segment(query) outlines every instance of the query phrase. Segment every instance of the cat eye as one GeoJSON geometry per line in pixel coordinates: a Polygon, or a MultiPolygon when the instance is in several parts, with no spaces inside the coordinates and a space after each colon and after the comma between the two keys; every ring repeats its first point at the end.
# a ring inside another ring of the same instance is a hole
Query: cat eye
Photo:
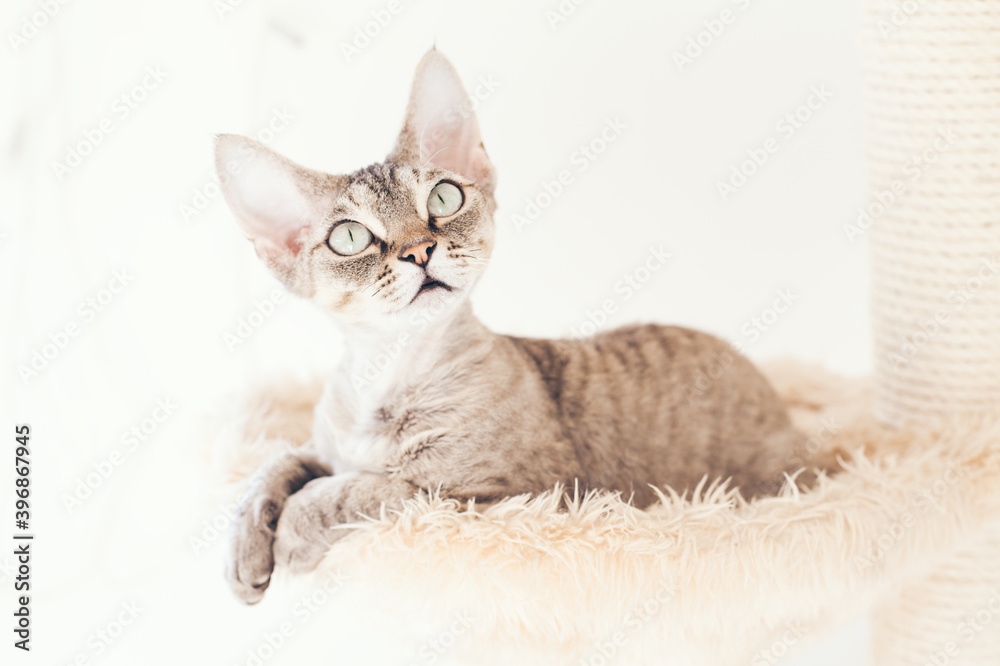
{"type": "Polygon", "coordinates": [[[431,191],[428,199],[427,206],[430,216],[435,218],[442,217],[446,217],[454,214],[460,209],[464,201],[464,196],[462,191],[456,184],[446,181],[442,181],[435,186],[431,191]]]}
{"type": "Polygon", "coordinates": [[[352,221],[344,221],[335,226],[331,231],[327,241],[328,245],[335,253],[346,256],[356,255],[371,245],[373,237],[370,231],[362,224],[352,221]]]}

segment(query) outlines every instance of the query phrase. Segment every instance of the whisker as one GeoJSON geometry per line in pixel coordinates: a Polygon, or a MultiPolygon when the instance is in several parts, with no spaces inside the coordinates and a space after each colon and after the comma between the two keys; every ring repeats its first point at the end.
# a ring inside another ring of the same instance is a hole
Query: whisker
{"type": "Polygon", "coordinates": [[[365,290],[376,290],[370,295],[374,296],[386,285],[382,283],[384,283],[390,278],[394,275],[390,272],[383,277],[379,279],[369,287],[365,290]]]}

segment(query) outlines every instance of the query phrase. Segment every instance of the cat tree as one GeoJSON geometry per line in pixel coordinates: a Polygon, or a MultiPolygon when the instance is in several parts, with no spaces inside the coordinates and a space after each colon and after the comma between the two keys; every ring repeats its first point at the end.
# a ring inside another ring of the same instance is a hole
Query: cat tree
{"type": "MultiPolygon", "coordinates": [[[[990,0],[913,2],[908,5],[869,0],[867,46],[870,191],[885,200],[883,215],[871,228],[877,404],[875,413],[886,422],[917,427],[931,416],[967,421],[977,413],[995,422],[1000,415],[1000,38],[1000,3],[990,0]]],[[[966,541],[924,575],[909,579],[901,591],[884,601],[876,613],[875,664],[1000,664],[1000,529],[969,530],[966,541]]]]}
{"type": "MultiPolygon", "coordinates": [[[[330,600],[322,626],[315,620],[314,655],[364,655],[364,663],[547,664],[771,664],[821,638],[832,628],[867,611],[874,613],[873,665],[1000,665],[1000,272],[1000,0],[867,0],[865,30],[871,206],[859,230],[871,240],[876,371],[873,383],[840,379],[800,365],[773,366],[768,373],[815,447],[843,451],[845,468],[807,492],[788,485],[781,496],[747,504],[723,488],[710,485],[686,500],[665,491],[662,504],[642,512],[605,493],[577,497],[561,508],[561,493],[512,498],[484,510],[432,496],[413,499],[401,514],[378,516],[332,548],[318,575],[337,571],[351,580],[330,600]]],[[[278,446],[304,443],[318,386],[291,384],[256,396],[220,439],[230,469],[247,473],[278,446]]]]}

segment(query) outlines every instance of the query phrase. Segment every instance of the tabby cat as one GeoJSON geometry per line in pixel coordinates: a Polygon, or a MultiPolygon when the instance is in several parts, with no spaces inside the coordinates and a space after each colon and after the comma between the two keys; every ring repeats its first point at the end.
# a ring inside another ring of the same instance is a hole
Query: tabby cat
{"type": "Polygon", "coordinates": [[[347,175],[331,175],[301,167],[251,139],[228,134],[217,137],[216,162],[227,203],[262,261],[290,290],[328,312],[345,334],[347,348],[338,371],[330,378],[315,411],[312,440],[302,452],[280,454],[253,477],[231,530],[227,577],[238,596],[249,604],[262,598],[276,562],[297,571],[313,569],[330,545],[346,531],[328,527],[378,513],[380,505],[395,507],[421,489],[439,487],[446,496],[489,503],[510,495],[543,491],[558,483],[619,491],[641,508],[657,500],[651,485],[691,490],[703,476],[730,477],[746,496],[774,493],[784,475],[802,464],[804,437],[791,427],[784,405],[754,366],[720,339],[689,329],[654,325],[630,326],[583,340],[543,340],[500,335],[487,330],[472,313],[468,297],[493,250],[496,174],[482,143],[476,118],[456,71],[440,53],[432,49],[417,67],[402,131],[387,159],[347,175]]]}

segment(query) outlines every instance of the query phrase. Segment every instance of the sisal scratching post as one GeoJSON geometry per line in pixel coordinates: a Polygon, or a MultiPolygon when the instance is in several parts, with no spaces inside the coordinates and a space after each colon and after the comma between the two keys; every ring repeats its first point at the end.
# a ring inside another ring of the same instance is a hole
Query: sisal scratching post
{"type": "MultiPolygon", "coordinates": [[[[1000,412],[1000,82],[1000,0],[912,0],[906,3],[866,0],[865,36],[868,97],[867,116],[873,309],[876,361],[876,415],[888,424],[918,428],[932,420],[955,422],[995,419],[1000,412]]],[[[995,529],[956,546],[954,555],[937,563],[924,578],[908,582],[899,596],[876,609],[874,655],[878,665],[1000,665],[1000,534],[995,529]]]]}
{"type": "Polygon", "coordinates": [[[928,417],[996,412],[1000,404],[1000,231],[1000,0],[912,0],[920,8],[892,32],[886,27],[906,16],[894,1],[868,0],[866,69],[868,89],[867,117],[874,322],[876,358],[877,414],[884,421],[899,425],[928,417]]]}
{"type": "Polygon", "coordinates": [[[874,664],[881,666],[917,665],[922,666],[995,666],[1000,663],[1000,538],[1000,532],[994,530],[977,543],[960,549],[951,557],[940,562],[931,575],[907,586],[897,598],[876,610],[875,619],[874,664]]]}

